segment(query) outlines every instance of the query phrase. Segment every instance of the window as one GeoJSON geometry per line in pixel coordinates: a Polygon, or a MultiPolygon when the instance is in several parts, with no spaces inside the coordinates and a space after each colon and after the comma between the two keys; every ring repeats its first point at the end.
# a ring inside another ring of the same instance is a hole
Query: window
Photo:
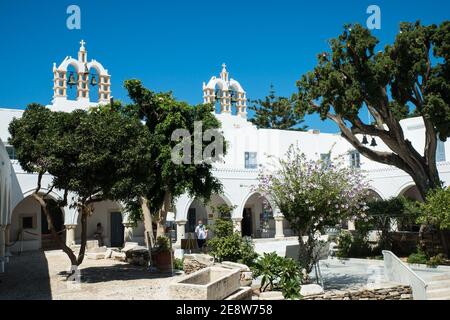
{"type": "Polygon", "coordinates": [[[248,169],[256,169],[257,167],[257,153],[255,152],[245,152],[245,168],[248,169]]]}
{"type": "Polygon", "coordinates": [[[444,162],[446,161],[445,152],[445,143],[438,138],[437,144],[436,155],[436,162],[444,162]]]}
{"type": "Polygon", "coordinates": [[[358,151],[355,150],[350,152],[350,167],[355,168],[360,168],[360,155],[358,151]]]}
{"type": "Polygon", "coordinates": [[[17,159],[16,156],[15,148],[11,146],[6,146],[6,150],[9,156],[10,160],[15,160],[17,159]]]}
{"type": "Polygon", "coordinates": [[[35,229],[36,227],[35,220],[34,216],[30,215],[26,215],[21,217],[21,228],[24,229],[35,229]]]}

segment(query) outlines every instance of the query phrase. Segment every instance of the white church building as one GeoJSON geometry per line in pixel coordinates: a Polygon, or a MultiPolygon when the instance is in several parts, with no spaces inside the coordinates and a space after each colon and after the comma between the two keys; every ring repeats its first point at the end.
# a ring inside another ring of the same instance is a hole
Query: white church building
{"type": "MultiPolygon", "coordinates": [[[[223,183],[223,193],[214,195],[207,206],[185,194],[177,199],[174,207],[177,239],[176,246],[194,230],[196,222],[200,219],[211,225],[216,216],[211,208],[221,203],[233,206],[232,218],[236,229],[246,236],[250,236],[256,240],[281,239],[294,236],[283,216],[273,203],[260,195],[256,189],[258,171],[273,162],[272,157],[278,158],[283,157],[290,146],[295,143],[310,159],[325,158],[331,150],[331,159],[340,156],[346,157],[349,165],[365,171],[374,195],[383,199],[401,195],[416,199],[420,197],[410,176],[397,168],[374,162],[362,156],[338,133],[321,133],[317,129],[304,132],[257,128],[247,118],[246,93],[240,83],[230,77],[224,63],[218,78],[214,76],[203,86],[203,102],[217,104],[216,117],[220,120],[225,138],[228,143],[228,150],[223,162],[214,165],[214,174],[223,183]]],[[[52,246],[49,230],[38,203],[31,196],[36,187],[37,176],[23,171],[16,158],[13,146],[8,145],[8,125],[15,118],[21,117],[23,110],[0,108],[0,261],[6,261],[11,252],[45,249],[52,246]]],[[[51,110],[68,112],[78,109],[86,109],[95,105],[109,103],[111,96],[111,78],[107,70],[96,60],[88,60],[85,44],[82,40],[77,59],[67,56],[59,66],[53,65],[53,100],[48,106],[51,110]]],[[[93,237],[97,222],[103,223],[105,244],[109,246],[121,246],[126,241],[144,242],[144,230],[142,222],[136,227],[129,223],[120,203],[105,201],[95,205],[94,214],[88,219],[88,236],[93,237]]],[[[65,206],[62,210],[61,220],[57,225],[69,246],[78,243],[81,235],[78,212],[65,206]]],[[[419,152],[423,151],[425,135],[422,118],[411,118],[400,121],[405,135],[419,152]]],[[[450,185],[450,142],[438,143],[437,160],[441,179],[446,185],[450,185]]],[[[378,139],[368,137],[371,147],[379,151],[389,149],[378,139]]],[[[55,190],[49,193],[55,199],[62,197],[61,191],[55,190]]],[[[46,175],[43,182],[44,190],[51,177],[46,175]]]]}

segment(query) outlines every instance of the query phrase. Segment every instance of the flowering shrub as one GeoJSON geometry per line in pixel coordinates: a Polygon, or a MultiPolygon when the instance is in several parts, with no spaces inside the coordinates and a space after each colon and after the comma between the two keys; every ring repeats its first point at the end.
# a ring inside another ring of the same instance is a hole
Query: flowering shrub
{"type": "Polygon", "coordinates": [[[334,164],[320,160],[308,160],[298,147],[290,146],[285,159],[280,159],[273,170],[266,168],[259,175],[259,188],[264,193],[271,196],[292,228],[299,236],[300,253],[299,258],[300,265],[309,275],[315,262],[314,252],[317,244],[317,234],[328,226],[334,226],[342,221],[349,219],[365,218],[365,212],[368,208],[364,200],[368,193],[367,185],[360,171],[345,166],[339,158],[334,164]],[[307,242],[302,241],[301,236],[307,236],[307,242]]]}

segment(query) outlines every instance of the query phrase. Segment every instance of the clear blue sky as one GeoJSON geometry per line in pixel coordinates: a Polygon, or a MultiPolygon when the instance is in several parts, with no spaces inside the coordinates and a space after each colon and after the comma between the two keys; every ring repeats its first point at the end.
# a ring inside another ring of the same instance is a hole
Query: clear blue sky
{"type": "MultiPolygon", "coordinates": [[[[373,1],[359,0],[331,1],[236,1],[170,0],[160,1],[66,0],[50,1],[0,0],[0,60],[2,64],[0,75],[0,107],[24,108],[29,102],[50,103],[52,96],[52,62],[60,63],[67,54],[76,57],[80,39],[86,40],[89,59],[97,59],[107,68],[112,76],[112,94],[117,99],[127,101],[126,92],[123,88],[123,81],[130,78],[140,78],[148,88],[158,91],[172,90],[177,98],[193,103],[200,103],[202,99],[202,82],[219,73],[221,63],[226,62],[231,76],[240,82],[251,99],[265,96],[271,83],[275,85],[278,95],[289,95],[296,91],[295,82],[301,75],[314,67],[317,53],[328,49],[327,40],[338,35],[345,23],[365,23],[367,19],[366,8],[372,4],[380,5],[381,11],[382,27],[374,32],[384,44],[392,42],[398,29],[399,22],[421,20],[424,24],[439,23],[450,18],[450,0],[373,1]],[[66,9],[71,3],[81,7],[81,30],[69,30],[66,26],[66,9]]],[[[336,132],[337,128],[330,122],[321,122],[316,116],[306,118],[308,126],[327,132],[336,132]]]]}

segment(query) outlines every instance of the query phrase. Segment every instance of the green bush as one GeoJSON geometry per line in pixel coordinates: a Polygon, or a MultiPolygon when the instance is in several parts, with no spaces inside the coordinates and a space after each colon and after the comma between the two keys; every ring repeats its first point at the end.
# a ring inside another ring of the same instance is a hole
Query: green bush
{"type": "Polygon", "coordinates": [[[428,261],[427,255],[422,250],[418,249],[418,252],[410,255],[409,256],[407,260],[408,263],[413,264],[426,264],[428,261]]]}
{"type": "Polygon", "coordinates": [[[212,255],[219,261],[229,261],[242,263],[251,266],[257,257],[257,255],[254,250],[253,243],[248,239],[244,239],[238,232],[234,232],[232,221],[228,219],[218,218],[211,228],[214,234],[213,238],[207,242],[209,253],[212,255]]]}
{"type": "Polygon", "coordinates": [[[179,270],[183,270],[183,259],[175,258],[174,261],[174,269],[179,270]]]}
{"type": "Polygon", "coordinates": [[[437,254],[429,259],[426,264],[430,267],[436,267],[439,265],[444,265],[446,261],[445,256],[442,254],[437,254]]]}
{"type": "Polygon", "coordinates": [[[335,255],[340,258],[351,258],[349,257],[358,258],[362,257],[366,258],[370,256],[377,255],[379,250],[371,248],[366,238],[366,236],[357,232],[353,235],[349,232],[342,232],[338,238],[338,250],[335,255]]]}
{"type": "Polygon", "coordinates": [[[261,286],[260,291],[263,292],[267,290],[281,290],[285,298],[290,299],[300,298],[301,272],[299,265],[292,259],[279,256],[274,252],[271,253],[265,253],[257,259],[252,269],[254,278],[261,276],[261,286]]]}
{"type": "Polygon", "coordinates": [[[158,236],[156,240],[156,244],[154,249],[152,249],[156,252],[165,252],[170,251],[170,241],[168,237],[164,236],[158,236]]]}

